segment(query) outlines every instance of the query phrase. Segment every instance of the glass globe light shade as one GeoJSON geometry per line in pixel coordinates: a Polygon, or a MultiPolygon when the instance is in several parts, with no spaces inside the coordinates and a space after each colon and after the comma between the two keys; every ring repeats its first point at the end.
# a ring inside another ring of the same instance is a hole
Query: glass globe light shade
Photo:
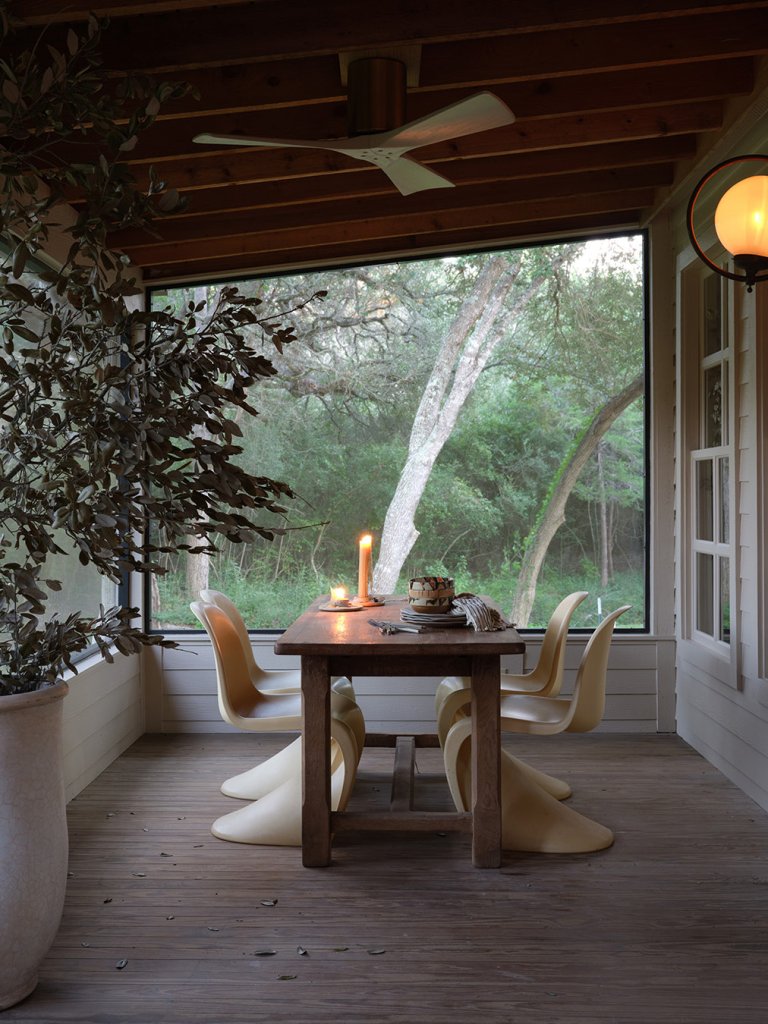
{"type": "Polygon", "coordinates": [[[768,258],[768,176],[760,175],[743,179],[727,190],[718,203],[714,219],[716,233],[724,248],[734,256],[750,255],[768,258]]]}

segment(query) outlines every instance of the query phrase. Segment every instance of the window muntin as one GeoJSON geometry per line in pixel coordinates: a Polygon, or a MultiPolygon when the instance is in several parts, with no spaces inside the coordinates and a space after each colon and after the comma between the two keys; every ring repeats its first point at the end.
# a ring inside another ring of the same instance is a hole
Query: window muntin
{"type": "MultiPolygon", "coordinates": [[[[378,533],[408,447],[408,432],[419,396],[418,376],[438,350],[442,320],[458,302],[451,289],[435,290],[431,303],[419,303],[418,289],[411,287],[411,303],[397,302],[404,269],[412,266],[429,283],[440,273],[441,263],[455,268],[473,257],[453,257],[404,264],[354,268],[237,284],[269,299],[304,297],[319,286],[347,295],[346,320],[318,332],[311,320],[297,323],[298,343],[278,365],[278,377],[253,398],[261,416],[246,425],[246,460],[258,472],[289,481],[303,499],[291,507],[292,524],[309,527],[264,546],[230,547],[203,567],[198,558],[174,557],[168,575],[152,583],[153,628],[196,628],[187,604],[204,584],[227,591],[240,605],[251,628],[284,628],[312,598],[343,582],[354,592],[356,537],[368,530],[378,533]],[[378,344],[382,372],[372,392],[361,400],[354,395],[373,359],[354,376],[340,374],[335,393],[328,386],[328,367],[354,361],[366,346],[374,353],[378,344]],[[382,276],[374,302],[368,289],[375,276],[382,276]],[[299,355],[303,332],[310,334],[309,352],[299,355]],[[382,343],[381,329],[399,340],[394,346],[382,343]]],[[[613,312],[595,328],[583,362],[567,348],[551,379],[535,378],[526,391],[500,384],[505,362],[484,374],[433,469],[415,520],[421,536],[402,569],[398,589],[402,590],[410,574],[449,572],[461,588],[490,594],[508,609],[523,543],[560,466],[549,450],[563,454],[585,424],[578,414],[578,389],[588,389],[609,361],[612,334],[632,323],[632,352],[620,354],[643,374],[645,339],[643,318],[642,245],[639,236],[633,239],[636,282],[633,304],[616,297],[613,312]],[[563,364],[568,364],[572,378],[563,377],[563,364]]],[[[646,425],[642,397],[623,414],[598,448],[568,500],[565,525],[554,535],[539,580],[531,627],[543,627],[555,603],[570,590],[587,589],[592,593],[573,621],[576,628],[590,628],[599,621],[600,611],[624,602],[634,605],[633,629],[646,627],[646,425]]],[[[521,337],[518,360],[547,357],[537,332],[547,316],[512,325],[510,343],[521,337]]],[[[204,300],[206,285],[150,292],[153,306],[204,300]]],[[[586,301],[578,314],[586,325],[592,313],[586,301]]],[[[329,318],[321,307],[318,319],[329,318]]]]}

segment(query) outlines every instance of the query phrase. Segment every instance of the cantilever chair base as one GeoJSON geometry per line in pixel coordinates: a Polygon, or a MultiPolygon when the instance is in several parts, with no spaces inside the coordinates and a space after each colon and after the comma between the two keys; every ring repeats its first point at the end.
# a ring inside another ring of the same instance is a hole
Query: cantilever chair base
{"type": "MultiPolygon", "coordinates": [[[[608,828],[564,805],[535,781],[534,770],[502,750],[501,779],[502,807],[502,849],[515,851],[566,854],[594,852],[609,847],[614,841],[614,835],[608,828]]],[[[461,718],[450,729],[444,748],[446,772],[456,807],[461,810],[467,807],[471,788],[471,718],[461,718]]]]}
{"type": "Polygon", "coordinates": [[[299,736],[280,751],[250,769],[228,779],[221,785],[221,792],[227,796],[244,800],[258,800],[266,796],[300,770],[301,758],[301,737],[299,736]]]}
{"type": "MultiPolygon", "coordinates": [[[[211,831],[214,836],[225,841],[256,845],[287,846],[301,847],[302,841],[302,791],[300,738],[286,749],[290,750],[299,744],[299,754],[295,770],[273,789],[259,799],[219,818],[212,824],[211,831]]],[[[345,805],[345,791],[351,790],[356,770],[356,764],[345,764],[341,756],[331,778],[331,797],[333,810],[342,810],[345,805]]]]}
{"type": "Polygon", "coordinates": [[[568,783],[537,769],[506,751],[503,751],[503,758],[512,762],[516,770],[521,772],[529,779],[552,797],[559,801],[567,799],[572,795],[572,789],[568,783]]]}
{"type": "MultiPolygon", "coordinates": [[[[220,817],[211,826],[212,835],[227,841],[262,845],[301,846],[302,818],[302,737],[298,737],[284,749],[253,768],[228,780],[221,787],[226,795],[253,800],[249,805],[220,817]]],[[[344,810],[350,797],[365,739],[365,721],[357,704],[337,693],[331,693],[331,804],[333,810],[344,810]]]]}

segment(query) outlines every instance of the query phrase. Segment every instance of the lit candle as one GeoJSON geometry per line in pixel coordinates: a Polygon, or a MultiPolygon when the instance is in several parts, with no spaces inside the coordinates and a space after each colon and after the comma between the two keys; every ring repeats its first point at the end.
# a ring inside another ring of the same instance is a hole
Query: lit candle
{"type": "Polygon", "coordinates": [[[358,597],[363,600],[367,600],[368,596],[368,588],[371,566],[372,535],[366,534],[359,540],[359,563],[358,586],[358,597]]]}
{"type": "Polygon", "coordinates": [[[334,604],[340,605],[349,603],[346,594],[346,590],[344,586],[331,587],[331,598],[334,604]]]}

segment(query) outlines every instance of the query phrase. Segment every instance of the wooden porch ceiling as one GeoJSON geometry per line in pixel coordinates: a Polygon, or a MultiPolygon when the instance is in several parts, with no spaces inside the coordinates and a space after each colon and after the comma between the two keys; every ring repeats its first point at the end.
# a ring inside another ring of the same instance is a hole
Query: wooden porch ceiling
{"type": "Polygon", "coordinates": [[[364,4],[357,0],[221,0],[22,0],[14,9],[33,30],[44,24],[81,20],[91,10],[112,20],[105,36],[105,60],[115,68],[147,71],[192,83],[198,94],[169,106],[129,158],[140,181],[147,179],[149,165],[190,199],[188,209],[161,224],[162,238],[125,233],[115,240],[152,281],[318,265],[641,226],[674,184],[718,138],[734,112],[752,94],[768,44],[768,1],[719,3],[714,0],[521,0],[512,4],[491,0],[415,0],[364,4]],[[197,133],[327,139],[346,135],[346,91],[340,73],[339,53],[384,53],[405,44],[419,48],[418,84],[409,87],[406,120],[414,120],[485,88],[500,97],[517,114],[514,124],[417,150],[410,155],[454,182],[456,187],[401,196],[381,170],[337,153],[303,149],[200,146],[191,141],[197,133]]]}

